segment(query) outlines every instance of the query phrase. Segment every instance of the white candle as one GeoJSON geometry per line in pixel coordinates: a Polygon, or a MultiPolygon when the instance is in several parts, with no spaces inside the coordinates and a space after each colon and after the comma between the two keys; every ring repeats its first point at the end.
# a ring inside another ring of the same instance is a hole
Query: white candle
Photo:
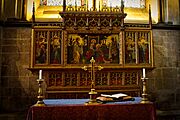
{"type": "Polygon", "coordinates": [[[39,79],[42,79],[42,70],[39,70],[39,79]]]}
{"type": "Polygon", "coordinates": [[[145,78],[146,77],[145,72],[145,68],[143,68],[143,78],[145,78]]]}

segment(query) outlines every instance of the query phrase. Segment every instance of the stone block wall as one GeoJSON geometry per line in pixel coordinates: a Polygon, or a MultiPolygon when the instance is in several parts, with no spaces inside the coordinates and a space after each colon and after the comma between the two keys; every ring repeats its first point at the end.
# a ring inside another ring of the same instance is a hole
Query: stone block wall
{"type": "Polygon", "coordinates": [[[33,104],[36,99],[37,88],[38,86],[34,78],[34,77],[28,69],[29,65],[30,46],[31,40],[31,28],[19,27],[4,27],[2,31],[3,36],[2,37],[2,46],[1,44],[2,50],[2,56],[1,61],[2,59],[1,74],[1,86],[0,84],[1,92],[1,106],[4,112],[5,111],[11,112],[16,111],[21,111],[27,109],[29,106],[33,104]]]}
{"type": "Polygon", "coordinates": [[[148,90],[151,96],[156,102],[158,109],[164,110],[175,109],[179,109],[180,107],[180,53],[180,31],[176,30],[170,30],[156,29],[153,32],[154,50],[154,54],[155,68],[151,73],[148,74],[149,79],[148,84],[148,90]]]}
{"type": "MultiPolygon", "coordinates": [[[[1,31],[0,38],[1,42],[0,43],[0,48],[2,48],[1,64],[1,69],[0,92],[0,103],[1,111],[19,111],[24,110],[29,108],[29,106],[35,104],[36,100],[37,93],[38,87],[36,80],[38,74],[32,74],[28,69],[30,61],[30,57],[31,29],[30,27],[2,27],[0,33],[1,31]]],[[[179,109],[180,107],[180,50],[179,45],[180,47],[180,31],[176,30],[171,30],[155,29],[153,30],[154,50],[154,55],[155,69],[154,69],[146,75],[149,77],[148,83],[148,91],[150,99],[155,102],[159,110],[179,109]]]]}

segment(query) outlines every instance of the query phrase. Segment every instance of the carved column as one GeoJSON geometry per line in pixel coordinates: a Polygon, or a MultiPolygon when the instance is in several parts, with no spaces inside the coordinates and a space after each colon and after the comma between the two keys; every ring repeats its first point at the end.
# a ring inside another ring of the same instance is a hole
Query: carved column
{"type": "Polygon", "coordinates": [[[1,0],[0,3],[1,7],[0,12],[0,20],[3,20],[4,18],[4,0],[1,0]]]}
{"type": "Polygon", "coordinates": [[[66,9],[66,0],[63,0],[63,11],[67,10],[66,9]]]}
{"type": "Polygon", "coordinates": [[[93,11],[97,10],[96,9],[96,0],[93,0],[93,11]]]}
{"type": "MultiPolygon", "coordinates": [[[[23,11],[22,13],[23,8],[22,10],[23,6],[23,0],[4,0],[4,8],[3,12],[4,10],[4,18],[6,18],[13,19],[11,18],[15,19],[19,19],[18,20],[22,18],[22,15],[23,11]]],[[[3,9],[3,8],[0,8],[2,9],[3,9]]]]}
{"type": "Polygon", "coordinates": [[[162,21],[164,20],[162,15],[163,15],[162,0],[159,0],[159,17],[158,22],[160,23],[164,22],[162,21]]]}

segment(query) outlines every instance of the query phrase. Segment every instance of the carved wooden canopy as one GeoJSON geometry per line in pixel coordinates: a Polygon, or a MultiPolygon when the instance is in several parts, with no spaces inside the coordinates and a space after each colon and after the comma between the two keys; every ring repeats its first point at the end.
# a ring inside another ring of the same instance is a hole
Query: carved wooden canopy
{"type": "Polygon", "coordinates": [[[122,11],[123,9],[118,8],[114,8],[110,10],[107,8],[105,8],[101,10],[103,11],[79,11],[81,10],[75,11],[70,9],[69,11],[60,12],[60,15],[63,19],[63,24],[65,28],[75,28],[73,29],[83,28],[90,29],[95,28],[99,29],[104,28],[112,29],[113,27],[122,28],[124,27],[124,20],[127,14],[122,11]]]}

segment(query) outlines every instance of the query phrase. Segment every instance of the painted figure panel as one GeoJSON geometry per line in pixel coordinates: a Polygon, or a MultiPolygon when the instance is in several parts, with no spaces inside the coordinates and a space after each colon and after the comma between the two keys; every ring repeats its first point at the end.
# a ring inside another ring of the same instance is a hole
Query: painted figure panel
{"type": "Polygon", "coordinates": [[[119,43],[119,38],[118,34],[114,34],[98,35],[94,35],[76,34],[70,34],[68,37],[68,57],[67,55],[68,60],[68,64],[81,64],[90,63],[90,60],[93,56],[96,62],[96,63],[107,64],[112,64],[110,63],[118,64],[119,62],[119,52],[120,48],[119,43]]]}
{"type": "Polygon", "coordinates": [[[61,32],[57,32],[59,31],[55,32],[50,32],[50,42],[51,40],[50,47],[50,64],[60,64],[61,62],[61,32]]]}
{"type": "Polygon", "coordinates": [[[149,65],[150,61],[150,38],[151,40],[150,32],[126,32],[125,35],[126,35],[125,44],[125,62],[129,64],[135,64],[140,63],[144,64],[148,63],[149,65]]]}
{"type": "Polygon", "coordinates": [[[149,58],[150,60],[149,54],[150,56],[150,44],[149,46],[150,42],[150,34],[148,33],[143,33],[145,34],[141,34],[139,35],[138,44],[139,58],[139,63],[150,63],[149,58]]]}
{"type": "Polygon", "coordinates": [[[36,45],[35,50],[35,63],[38,64],[46,64],[47,62],[47,32],[40,32],[42,33],[38,32],[35,34],[35,47],[36,45]]]}
{"type": "Polygon", "coordinates": [[[135,34],[133,33],[126,33],[125,46],[125,59],[126,63],[136,63],[136,55],[137,55],[136,51],[136,47],[135,34]]]}

